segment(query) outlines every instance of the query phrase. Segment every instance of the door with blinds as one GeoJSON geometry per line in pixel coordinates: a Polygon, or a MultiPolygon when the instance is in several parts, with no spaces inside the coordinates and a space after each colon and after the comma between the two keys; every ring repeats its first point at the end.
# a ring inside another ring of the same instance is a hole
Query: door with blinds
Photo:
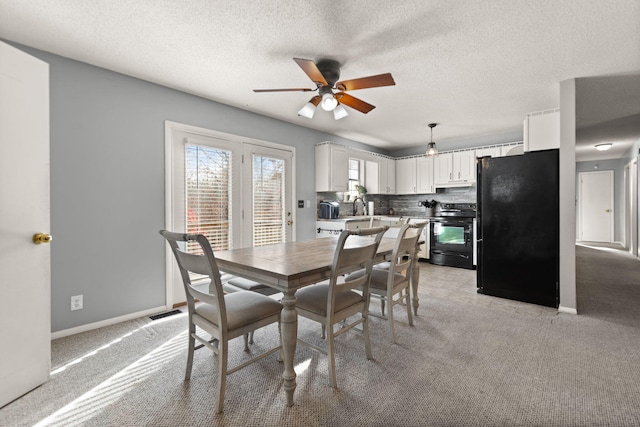
{"type": "MultiPolygon", "coordinates": [[[[295,239],[292,196],[293,176],[293,148],[244,138],[172,122],[165,122],[166,143],[167,209],[166,228],[172,231],[203,234],[208,238],[215,251],[285,242],[295,239]]],[[[183,302],[185,297],[181,279],[170,251],[167,251],[167,306],[183,302]]]]}
{"type": "Polygon", "coordinates": [[[291,167],[293,155],[292,151],[267,147],[247,143],[243,144],[243,182],[247,183],[243,190],[244,221],[243,246],[248,247],[262,246],[291,241],[293,233],[291,167]]]}

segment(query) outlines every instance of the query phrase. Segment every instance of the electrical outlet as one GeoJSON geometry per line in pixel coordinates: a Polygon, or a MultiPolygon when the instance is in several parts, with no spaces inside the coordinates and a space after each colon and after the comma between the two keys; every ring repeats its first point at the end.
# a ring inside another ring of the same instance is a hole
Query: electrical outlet
{"type": "Polygon", "coordinates": [[[83,309],[83,295],[77,295],[75,296],[71,296],[71,311],[83,309]]]}

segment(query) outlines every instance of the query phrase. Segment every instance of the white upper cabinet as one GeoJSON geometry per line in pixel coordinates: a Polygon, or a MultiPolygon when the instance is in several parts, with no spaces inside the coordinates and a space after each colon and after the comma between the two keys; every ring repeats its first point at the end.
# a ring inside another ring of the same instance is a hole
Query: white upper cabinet
{"type": "Polygon", "coordinates": [[[368,193],[373,194],[382,194],[385,192],[381,190],[380,175],[380,170],[378,161],[368,160],[365,163],[364,185],[368,193]]]}
{"type": "Polygon", "coordinates": [[[423,157],[418,157],[416,164],[417,169],[416,172],[416,185],[418,194],[431,194],[435,193],[434,172],[434,156],[425,156],[423,157]]]}
{"type": "Polygon", "coordinates": [[[515,145],[505,146],[501,147],[501,156],[505,156],[518,155],[524,154],[523,144],[517,144],[519,145],[515,145]]]}
{"type": "Polygon", "coordinates": [[[348,152],[346,147],[328,143],[316,145],[315,149],[316,161],[316,191],[320,192],[333,191],[339,192],[347,191],[348,187],[348,152]]]}
{"type": "Polygon", "coordinates": [[[560,146],[560,114],[559,109],[555,109],[526,114],[524,121],[524,128],[523,132],[524,140],[524,152],[552,149],[558,149],[560,146]]]}
{"type": "Polygon", "coordinates": [[[404,158],[396,160],[396,185],[395,194],[428,194],[435,193],[435,187],[433,179],[433,157],[422,156],[420,157],[404,158]]]}
{"type": "Polygon", "coordinates": [[[365,165],[365,186],[369,194],[395,194],[395,160],[391,158],[379,156],[373,156],[373,160],[366,160],[365,165]]]}
{"type": "Polygon", "coordinates": [[[380,186],[383,191],[386,188],[386,192],[382,192],[385,194],[396,194],[396,163],[395,159],[384,157],[380,157],[379,160],[380,182],[380,186]]]}
{"type": "Polygon", "coordinates": [[[476,157],[478,158],[487,156],[494,157],[500,157],[502,156],[501,151],[501,147],[489,147],[487,148],[480,148],[476,149],[476,157]]]}
{"type": "Polygon", "coordinates": [[[436,186],[447,184],[452,180],[452,171],[453,167],[452,164],[453,158],[452,153],[441,153],[434,157],[434,179],[436,186]]]}
{"type": "Polygon", "coordinates": [[[434,160],[434,179],[436,187],[446,187],[469,186],[475,182],[476,178],[476,149],[456,152],[442,153],[436,156],[434,160]]]}
{"type": "Polygon", "coordinates": [[[396,160],[396,194],[416,194],[417,189],[416,186],[416,158],[404,158],[396,160]]]}

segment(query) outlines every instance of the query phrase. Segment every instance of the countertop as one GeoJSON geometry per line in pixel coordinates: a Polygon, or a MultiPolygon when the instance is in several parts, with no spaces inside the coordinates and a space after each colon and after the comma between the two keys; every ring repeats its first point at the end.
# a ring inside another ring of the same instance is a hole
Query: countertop
{"type": "MultiPolygon", "coordinates": [[[[340,217],[336,219],[322,219],[318,218],[317,221],[336,222],[361,221],[365,221],[369,220],[373,217],[374,219],[395,221],[400,220],[406,218],[406,216],[375,215],[371,216],[360,215],[358,216],[352,216],[340,217]]],[[[418,219],[428,220],[430,217],[416,217],[410,216],[409,218],[413,220],[418,219]]]]}

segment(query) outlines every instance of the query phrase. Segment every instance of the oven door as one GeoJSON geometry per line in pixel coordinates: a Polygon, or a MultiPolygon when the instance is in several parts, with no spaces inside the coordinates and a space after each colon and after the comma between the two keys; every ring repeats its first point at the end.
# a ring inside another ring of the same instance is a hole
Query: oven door
{"type": "Polygon", "coordinates": [[[473,250],[473,218],[433,218],[431,222],[430,235],[431,249],[449,252],[458,252],[468,254],[472,254],[473,250]]]}

